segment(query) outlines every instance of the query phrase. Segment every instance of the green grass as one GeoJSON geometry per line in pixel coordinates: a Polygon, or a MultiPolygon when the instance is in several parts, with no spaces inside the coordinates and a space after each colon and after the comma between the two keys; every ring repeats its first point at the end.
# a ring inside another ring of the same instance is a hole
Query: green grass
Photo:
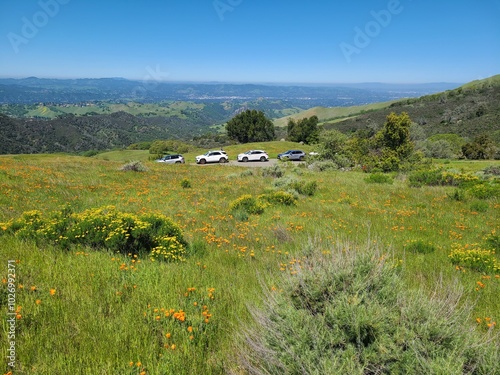
{"type": "Polygon", "coordinates": [[[297,120],[310,117],[316,115],[321,123],[331,120],[330,122],[340,121],[366,112],[385,108],[389,107],[394,101],[390,101],[357,106],[343,107],[316,107],[274,120],[275,127],[286,127],[289,119],[291,118],[297,120]]]}
{"type": "MultiPolygon", "coordinates": [[[[147,151],[125,151],[90,158],[62,155],[21,155],[0,157],[0,222],[6,222],[34,209],[50,214],[69,203],[75,212],[111,205],[119,211],[137,214],[160,213],[172,218],[181,228],[189,245],[187,261],[177,263],[162,263],[85,247],[69,247],[63,251],[48,243],[35,243],[8,235],[0,235],[0,278],[7,278],[7,260],[16,260],[16,306],[21,306],[16,335],[17,374],[139,374],[143,369],[149,374],[220,374],[239,371],[234,353],[243,340],[239,334],[254,323],[248,307],[262,308],[265,296],[262,289],[280,285],[282,278],[294,277],[292,266],[306,255],[310,239],[316,239],[320,248],[341,238],[353,246],[371,244],[401,262],[400,284],[405,288],[431,297],[437,289],[441,295],[458,286],[464,291],[459,303],[472,307],[463,330],[474,329],[487,340],[487,324],[500,321],[500,277],[452,264],[448,257],[455,243],[464,248],[476,243],[486,247],[486,236],[499,233],[499,197],[483,198],[480,212],[470,208],[478,206],[477,199],[459,201],[448,198],[455,188],[446,186],[410,188],[404,175],[396,176],[392,184],[373,184],[365,182],[367,175],[360,172],[313,172],[294,164],[280,164],[285,173],[283,178],[318,184],[313,195],[300,195],[295,205],[269,205],[258,215],[232,217],[230,203],[247,194],[257,197],[286,185],[259,170],[243,174],[240,167],[213,165],[203,167],[188,165],[165,166],[148,160],[147,151]],[[131,160],[141,160],[148,172],[120,171],[120,166],[131,160]],[[411,243],[424,240],[434,251],[414,251],[411,243]],[[186,312],[185,322],[164,314],[171,310],[186,312]],[[182,186],[184,179],[190,182],[189,189],[182,186]],[[203,322],[206,314],[210,315],[208,323],[203,322]]],[[[298,146],[283,142],[226,147],[233,161],[237,153],[252,148],[265,148],[271,155],[298,146]]],[[[0,314],[7,313],[6,288],[2,287],[0,295],[0,314]]],[[[2,332],[0,350],[5,354],[7,343],[2,332]]],[[[465,164],[467,168],[482,168],[482,164],[465,164]]],[[[453,168],[461,169],[461,162],[453,162],[453,168]]]]}

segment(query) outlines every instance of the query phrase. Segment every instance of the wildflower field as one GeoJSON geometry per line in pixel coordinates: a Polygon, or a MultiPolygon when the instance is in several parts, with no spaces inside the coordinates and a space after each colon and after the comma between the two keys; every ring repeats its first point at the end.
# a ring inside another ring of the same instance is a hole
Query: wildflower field
{"type": "MultiPolygon", "coordinates": [[[[110,160],[63,155],[18,155],[0,157],[0,309],[3,325],[0,337],[0,373],[27,374],[208,374],[287,373],[282,362],[271,369],[257,371],[259,355],[245,353],[265,344],[255,341],[265,330],[279,331],[276,325],[294,324],[293,313],[279,315],[286,303],[287,286],[300,280],[301,289],[293,288],[289,295],[314,316],[329,309],[312,291],[302,292],[309,280],[318,280],[311,258],[334,263],[346,253],[359,255],[376,265],[382,261],[398,273],[383,278],[398,291],[414,291],[432,302],[440,297],[465,314],[463,321],[450,321],[456,330],[475,336],[490,357],[480,364],[470,360],[476,354],[463,353],[464,364],[436,360],[432,366],[449,373],[492,373],[498,358],[500,314],[500,209],[498,177],[483,174],[484,168],[500,165],[500,161],[454,162],[428,167],[442,172],[429,183],[429,174],[393,174],[386,178],[369,178],[361,171],[316,171],[305,164],[281,163],[275,167],[246,168],[228,165],[170,165],[143,160],[144,171],[122,170],[126,160],[110,160]],[[281,322],[259,319],[266,310],[283,317],[281,322]],[[14,341],[14,360],[7,358],[12,345],[14,341]],[[270,309],[268,301],[278,299],[270,309]],[[7,324],[12,315],[16,324],[7,324]],[[445,297],[457,296],[452,302],[445,297]]],[[[323,369],[334,368],[336,350],[342,346],[344,357],[353,359],[346,344],[332,345],[323,369]]],[[[373,328],[364,336],[357,331],[358,344],[372,348],[381,341],[373,328]]],[[[346,287],[346,306],[355,306],[360,295],[346,287]]],[[[298,334],[292,342],[302,342],[309,350],[314,345],[298,334]]],[[[294,368],[293,373],[314,373],[308,366],[294,368]]],[[[375,350],[396,353],[387,342],[375,350]]],[[[322,267],[322,275],[339,272],[338,268],[322,267]]],[[[336,321],[353,318],[336,312],[336,321]]],[[[437,313],[433,324],[446,324],[437,313]]],[[[268,338],[277,343],[285,333],[268,338]]],[[[442,311],[444,304],[436,301],[436,312],[442,311]]],[[[363,373],[353,366],[350,373],[363,373]]],[[[386,273],[372,270],[369,275],[386,273]]],[[[400,301],[393,295],[386,300],[400,301]]]]}

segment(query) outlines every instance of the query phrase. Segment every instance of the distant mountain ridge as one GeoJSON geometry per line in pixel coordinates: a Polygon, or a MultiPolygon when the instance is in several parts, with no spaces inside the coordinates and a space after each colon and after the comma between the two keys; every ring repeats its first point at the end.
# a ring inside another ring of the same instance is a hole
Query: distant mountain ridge
{"type": "Polygon", "coordinates": [[[281,85],[214,83],[195,83],[163,82],[151,80],[135,81],[119,78],[84,79],[54,79],[30,77],[24,79],[0,78],[0,104],[66,103],[77,103],[89,101],[122,101],[155,102],[165,100],[194,100],[203,101],[233,99],[244,99],[249,100],[261,98],[283,100],[289,101],[294,105],[311,107],[320,105],[332,106],[356,105],[391,100],[406,97],[413,97],[457,87],[457,84],[451,83],[409,84],[380,84],[376,83],[325,85],[281,85]]]}
{"type": "MultiPolygon", "coordinates": [[[[408,112],[412,120],[419,124],[427,137],[434,134],[453,133],[470,138],[482,133],[500,137],[500,75],[484,80],[472,82],[454,89],[424,96],[388,101],[361,106],[317,107],[309,106],[307,111],[300,112],[300,107],[288,108],[292,101],[259,98],[251,100],[233,98],[196,100],[184,103],[174,102],[171,116],[166,113],[171,110],[165,103],[153,104],[151,110],[143,105],[119,105],[120,111],[106,114],[107,107],[101,108],[101,113],[83,113],[79,115],[61,112],[61,106],[39,106],[45,110],[57,111],[54,119],[20,118],[0,113],[0,154],[70,152],[81,152],[94,149],[101,150],[126,147],[133,143],[163,139],[189,140],[209,132],[218,132],[211,127],[215,124],[221,124],[243,108],[264,109],[267,114],[291,113],[281,119],[281,135],[288,117],[301,118],[316,114],[326,129],[335,128],[347,133],[362,129],[371,129],[382,126],[389,112],[408,112]],[[132,111],[148,110],[135,115],[122,111],[127,108],[132,111]]],[[[223,84],[209,87],[211,95],[220,95],[232,92],[239,96],[260,94],[267,89],[257,85],[243,85],[243,92],[238,92],[233,84],[227,90],[223,84]]],[[[48,88],[36,87],[33,82],[39,84],[39,79],[29,78],[32,82],[29,86],[13,85],[19,88],[21,97],[30,90],[34,93],[42,92],[48,88]]],[[[204,86],[180,86],[187,90],[184,95],[199,95],[204,86]]],[[[84,82],[78,82],[75,97],[81,94],[84,82]]],[[[93,81],[86,85],[91,92],[100,84],[93,81]]],[[[55,87],[53,92],[57,92],[61,80],[55,80],[50,83],[55,87]]],[[[293,92],[293,88],[278,87],[280,93],[293,92]]],[[[22,111],[24,106],[12,104],[7,107],[22,111]]],[[[68,94],[73,88],[63,85],[62,92],[68,94]]],[[[350,92],[366,93],[358,89],[345,89],[350,92]]],[[[303,88],[296,96],[306,93],[308,88],[303,88]]],[[[106,83],[110,95],[114,90],[106,83]]],[[[0,82],[0,95],[3,87],[0,82]]]]}

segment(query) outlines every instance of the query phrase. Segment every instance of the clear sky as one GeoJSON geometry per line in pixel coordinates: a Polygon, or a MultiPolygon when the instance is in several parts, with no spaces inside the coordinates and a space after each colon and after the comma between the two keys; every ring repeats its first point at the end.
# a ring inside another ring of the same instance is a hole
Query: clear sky
{"type": "Polygon", "coordinates": [[[138,80],[306,83],[384,82],[388,83],[465,82],[500,74],[500,0],[313,0],[309,1],[279,0],[0,0],[0,76],[18,78],[32,76],[52,78],[87,78],[120,77],[138,80]]]}

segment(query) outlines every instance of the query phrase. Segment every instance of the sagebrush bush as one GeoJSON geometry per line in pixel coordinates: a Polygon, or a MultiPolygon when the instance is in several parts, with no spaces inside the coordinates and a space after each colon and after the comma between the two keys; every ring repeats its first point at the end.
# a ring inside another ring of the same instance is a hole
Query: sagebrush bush
{"type": "Polygon", "coordinates": [[[274,181],[273,185],[277,188],[290,190],[302,195],[313,196],[316,191],[318,186],[316,181],[311,181],[307,182],[294,177],[284,177],[286,178],[281,178],[274,181]]]}
{"type": "Polygon", "coordinates": [[[119,169],[122,171],[129,171],[140,172],[144,172],[148,171],[147,167],[146,167],[139,161],[133,161],[124,165],[119,169]]]}
{"type": "Polygon", "coordinates": [[[279,165],[273,165],[273,166],[262,168],[262,176],[265,177],[270,177],[279,178],[284,176],[285,172],[279,165]]]}
{"type": "Polygon", "coordinates": [[[330,160],[326,160],[322,161],[314,161],[307,166],[308,169],[316,172],[320,172],[332,170],[337,170],[340,168],[339,167],[334,161],[330,160]]]}
{"type": "Polygon", "coordinates": [[[461,292],[456,286],[431,297],[420,291],[407,289],[402,281],[401,268],[381,254],[378,249],[354,250],[344,243],[336,246],[326,255],[323,244],[317,245],[306,259],[296,264],[295,270],[279,285],[268,292],[264,308],[251,310],[256,325],[246,330],[244,338],[246,343],[239,351],[239,365],[249,374],[458,374],[497,374],[500,369],[500,349],[480,335],[469,322],[471,310],[460,305],[461,292]]]}

